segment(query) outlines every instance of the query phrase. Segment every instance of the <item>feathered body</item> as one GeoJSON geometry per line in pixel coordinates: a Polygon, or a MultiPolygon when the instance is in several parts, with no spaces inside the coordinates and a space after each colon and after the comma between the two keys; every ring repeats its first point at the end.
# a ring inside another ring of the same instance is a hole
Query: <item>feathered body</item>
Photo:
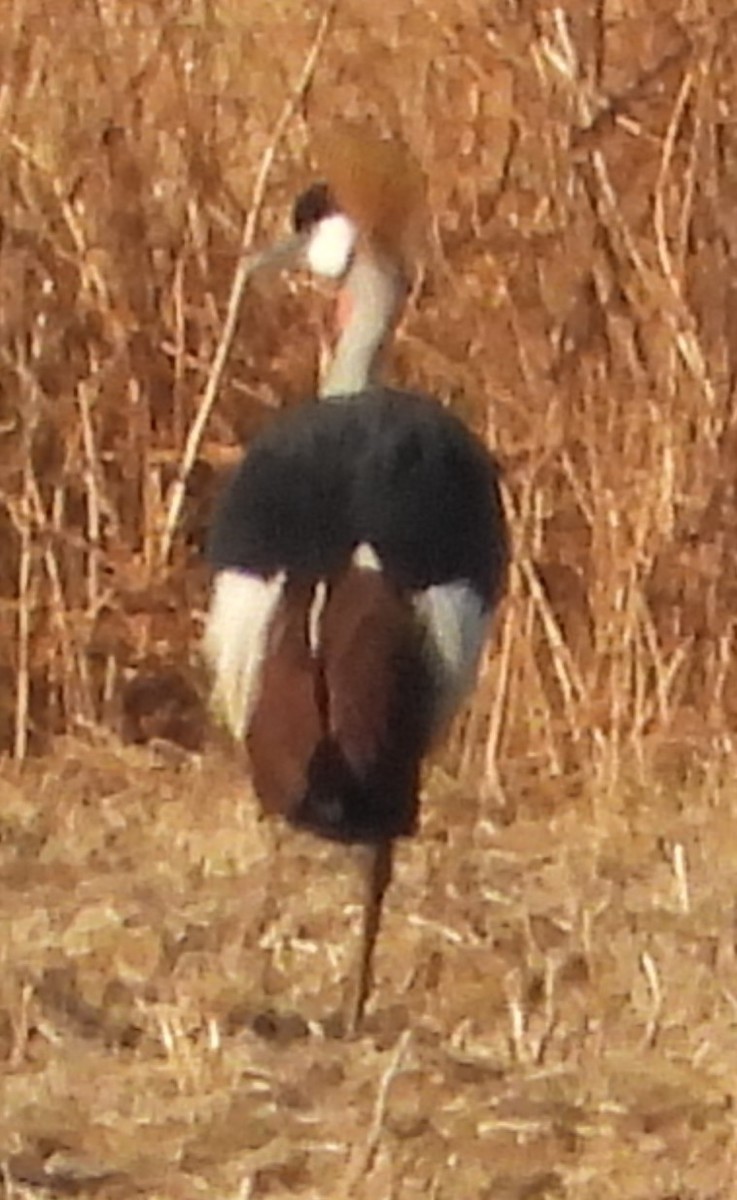
{"type": "Polygon", "coordinates": [[[309,404],[285,415],[254,442],[223,497],[213,525],[210,553],[220,586],[220,608],[214,607],[208,635],[208,657],[217,663],[220,645],[230,645],[231,605],[245,614],[253,598],[252,615],[241,635],[240,655],[253,661],[233,693],[232,680],[215,699],[232,730],[248,743],[256,789],[266,808],[320,834],[350,842],[411,833],[415,825],[419,762],[474,680],[486,622],[502,584],[507,540],[489,533],[504,528],[494,463],[459,420],[429,398],[376,387],[345,404],[309,404]],[[266,610],[255,601],[271,586],[266,610]]]}

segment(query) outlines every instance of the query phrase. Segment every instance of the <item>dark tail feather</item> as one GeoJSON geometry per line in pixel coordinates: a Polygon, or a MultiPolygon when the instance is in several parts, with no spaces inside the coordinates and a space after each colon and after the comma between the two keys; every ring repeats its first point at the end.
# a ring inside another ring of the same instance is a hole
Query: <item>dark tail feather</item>
{"type": "Polygon", "coordinates": [[[308,769],[308,787],[292,818],[295,823],[327,837],[350,842],[378,842],[413,833],[417,818],[420,763],[429,739],[431,690],[410,605],[387,583],[380,571],[352,567],[334,586],[325,607],[320,630],[321,687],[325,735],[315,750],[308,769]]]}
{"type": "Polygon", "coordinates": [[[386,581],[380,571],[351,567],[331,588],[317,626],[315,654],[311,651],[309,634],[315,593],[312,586],[288,582],[271,626],[257,702],[247,737],[254,786],[265,812],[280,813],[295,825],[336,841],[374,843],[413,833],[416,824],[420,765],[429,740],[431,688],[411,607],[386,581]]]}

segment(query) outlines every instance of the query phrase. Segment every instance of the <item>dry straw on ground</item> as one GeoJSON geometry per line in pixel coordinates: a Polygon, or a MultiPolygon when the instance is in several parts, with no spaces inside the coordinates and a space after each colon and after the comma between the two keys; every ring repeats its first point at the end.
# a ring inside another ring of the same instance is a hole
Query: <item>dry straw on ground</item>
{"type": "Polygon", "coordinates": [[[736,23],[732,2],[396,0],[320,4],[223,0],[5,0],[0,48],[0,739],[7,755],[0,783],[0,1160],[6,1197],[378,1197],[729,1200],[737,1193],[735,1106],[737,1007],[733,888],[735,771],[735,347],[736,23]],[[206,596],[202,535],[223,470],[252,432],[311,389],[324,326],[321,300],[304,281],[262,280],[240,292],[240,249],[278,231],[295,188],[309,178],[311,140],[339,113],[403,131],[428,172],[431,220],[417,293],[397,340],[394,375],[450,401],[501,455],[515,542],[515,566],[479,696],[428,779],[422,836],[402,851],[378,959],[378,997],[365,1037],[348,1045],[330,1025],[354,943],[356,889],[347,854],[286,835],[277,849],[255,819],[238,761],[204,740],[196,648],[206,596]]]}

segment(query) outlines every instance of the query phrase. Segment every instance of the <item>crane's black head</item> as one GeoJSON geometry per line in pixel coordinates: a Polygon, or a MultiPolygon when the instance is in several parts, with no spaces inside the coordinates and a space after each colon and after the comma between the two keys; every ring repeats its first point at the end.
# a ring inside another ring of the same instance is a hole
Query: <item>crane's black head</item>
{"type": "Polygon", "coordinates": [[[292,235],[254,255],[250,262],[249,273],[271,266],[288,267],[303,263],[315,274],[335,279],[343,277],[351,262],[358,231],[356,226],[340,209],[332,191],[325,181],[317,181],[300,193],[293,205],[291,215],[292,235]]]}
{"type": "Polygon", "coordinates": [[[352,263],[358,235],[358,227],[340,208],[330,187],[325,181],[316,181],[299,195],[292,208],[292,224],[296,239],[301,239],[305,262],[313,274],[332,279],[342,279],[352,263]]]}
{"type": "Polygon", "coordinates": [[[328,184],[323,181],[316,181],[300,194],[293,205],[292,216],[292,225],[295,233],[307,233],[322,220],[339,212],[338,206],[328,184]]]}

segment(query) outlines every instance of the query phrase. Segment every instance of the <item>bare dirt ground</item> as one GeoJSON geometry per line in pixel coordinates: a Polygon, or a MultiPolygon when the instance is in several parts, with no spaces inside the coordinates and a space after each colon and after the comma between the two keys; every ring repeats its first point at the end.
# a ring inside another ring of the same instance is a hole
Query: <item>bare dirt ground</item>
{"type": "Polygon", "coordinates": [[[6,1198],[434,1197],[438,1200],[730,1200],[737,1195],[737,1058],[735,553],[736,187],[735,19],[732,2],[464,0],[308,3],[220,0],[7,0],[0,18],[0,1008],[0,1177],[6,1198]],[[392,376],[443,397],[484,437],[502,460],[516,559],[478,696],[428,774],[421,835],[401,848],[378,953],[376,989],[363,1035],[344,1039],[337,1016],[357,945],[359,878],[350,854],[259,823],[239,757],[207,729],[197,648],[207,596],[202,541],[222,473],[255,429],[312,390],[330,299],[304,280],[259,279],[234,306],[238,253],[282,230],[294,191],[311,178],[313,143],[339,115],[403,133],[428,175],[428,212],[414,297],[397,339],[392,376]]]}
{"type": "Polygon", "coordinates": [[[602,801],[572,791],[568,780],[521,784],[516,818],[506,825],[480,813],[470,793],[436,771],[429,784],[422,836],[402,849],[378,953],[376,994],[364,1033],[355,1042],[342,1039],[335,1019],[356,951],[359,889],[348,852],[287,833],[278,848],[256,820],[239,772],[213,754],[172,764],[154,750],[108,749],[68,741],[3,787],[1,1049],[4,1065],[0,1132],[8,1195],[159,1196],[730,1197],[737,1163],[734,1111],[737,1005],[733,887],[734,787],[711,766],[687,781],[630,785],[602,801]]]}

